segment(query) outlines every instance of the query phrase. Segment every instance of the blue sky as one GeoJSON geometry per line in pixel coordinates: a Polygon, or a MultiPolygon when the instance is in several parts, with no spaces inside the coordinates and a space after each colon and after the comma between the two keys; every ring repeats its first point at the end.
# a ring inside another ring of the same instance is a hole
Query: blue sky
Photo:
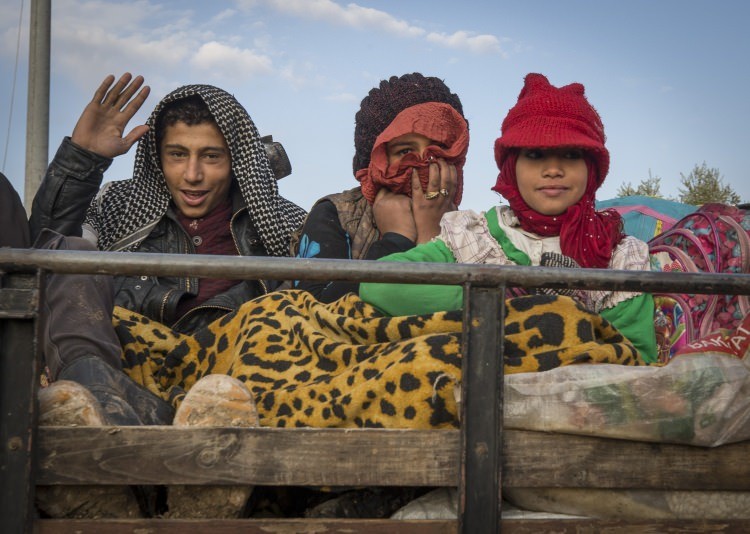
{"type": "MultiPolygon", "coordinates": [[[[177,86],[189,83],[212,83],[232,93],[245,105],[262,134],[271,134],[286,147],[294,173],[278,183],[282,194],[307,209],[321,196],[357,185],[352,174],[354,116],[364,95],[382,79],[415,71],[442,78],[462,99],[472,138],[465,170],[465,191],[461,208],[480,211],[503,201],[490,189],[498,175],[491,150],[504,116],[516,101],[525,73],[542,72],[557,86],[580,81],[603,119],[612,161],[610,173],[597,196],[601,200],[614,197],[621,183],[637,184],[651,175],[660,177],[662,194],[677,197],[681,173],[687,175],[697,163],[718,168],[725,181],[746,201],[750,201],[750,185],[743,156],[749,145],[750,94],[750,3],[743,0],[706,1],[690,0],[591,0],[516,2],[490,1],[421,1],[359,0],[355,3],[327,0],[162,1],[158,0],[114,1],[54,0],[52,7],[52,49],[50,120],[50,157],[63,137],[70,134],[79,114],[104,76],[128,71],[144,75],[153,92],[132,124],[142,123],[159,99],[177,86]]],[[[0,141],[2,148],[1,168],[21,193],[23,188],[28,60],[28,17],[31,0],[0,0],[0,141]],[[18,68],[14,67],[23,5],[18,68]],[[16,81],[12,109],[10,103],[15,70],[16,81]]],[[[134,150],[117,159],[104,178],[108,181],[130,177],[134,150]]]]}

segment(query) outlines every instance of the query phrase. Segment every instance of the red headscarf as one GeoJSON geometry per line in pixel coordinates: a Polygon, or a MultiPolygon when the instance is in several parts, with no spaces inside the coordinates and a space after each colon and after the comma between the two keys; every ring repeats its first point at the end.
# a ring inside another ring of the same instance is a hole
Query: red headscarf
{"type": "Polygon", "coordinates": [[[381,187],[393,192],[411,196],[411,185],[412,169],[416,169],[423,189],[426,190],[429,174],[429,164],[433,158],[443,158],[447,163],[457,166],[457,186],[454,201],[457,207],[460,202],[462,195],[463,175],[462,171],[468,149],[469,133],[466,120],[450,105],[436,102],[429,102],[410,107],[400,112],[384,131],[376,138],[368,167],[360,170],[354,175],[360,183],[363,195],[371,204],[381,187]],[[407,133],[420,134],[448,148],[442,149],[437,146],[430,145],[421,156],[413,153],[408,154],[395,165],[388,165],[387,142],[407,133]]]}
{"type": "Polygon", "coordinates": [[[552,86],[544,75],[534,73],[527,75],[517,103],[508,113],[502,124],[502,135],[495,141],[495,158],[500,172],[496,184],[492,189],[507,199],[523,229],[544,236],[559,235],[562,253],[573,258],[582,266],[603,268],[608,266],[614,249],[623,237],[621,217],[613,210],[599,212],[595,211],[595,193],[603,182],[609,168],[609,153],[604,144],[606,140],[601,118],[585,97],[583,84],[575,83],[559,88],[552,86]],[[530,208],[521,197],[516,180],[516,163],[519,148],[545,148],[573,147],[584,149],[588,173],[587,185],[583,197],[559,216],[546,216],[530,208]]]}

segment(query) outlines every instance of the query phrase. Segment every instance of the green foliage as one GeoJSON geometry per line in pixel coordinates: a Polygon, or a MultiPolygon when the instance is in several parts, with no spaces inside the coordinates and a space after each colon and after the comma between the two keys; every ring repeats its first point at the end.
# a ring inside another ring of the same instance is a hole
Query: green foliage
{"type": "Polygon", "coordinates": [[[679,195],[677,199],[666,197],[661,194],[660,187],[661,177],[652,175],[650,169],[648,178],[643,180],[635,187],[629,182],[620,186],[617,191],[616,197],[637,196],[647,196],[657,198],[663,198],[697,206],[707,203],[739,204],[741,200],[739,196],[729,185],[725,185],[718,169],[714,168],[709,168],[705,162],[701,165],[695,165],[694,169],[686,176],[680,173],[682,186],[679,190],[679,195]]]}
{"type": "Polygon", "coordinates": [[[635,196],[646,196],[658,198],[664,198],[660,191],[660,177],[652,175],[649,169],[649,178],[641,181],[639,185],[635,188],[629,183],[621,185],[618,189],[616,196],[618,197],[635,196]]]}
{"type": "Polygon", "coordinates": [[[681,183],[685,189],[679,188],[679,201],[686,204],[699,205],[712,202],[728,204],[736,204],[740,203],[740,197],[730,186],[723,183],[723,178],[720,174],[718,168],[708,168],[705,162],[701,165],[695,165],[694,169],[686,176],[681,173],[681,183]]]}

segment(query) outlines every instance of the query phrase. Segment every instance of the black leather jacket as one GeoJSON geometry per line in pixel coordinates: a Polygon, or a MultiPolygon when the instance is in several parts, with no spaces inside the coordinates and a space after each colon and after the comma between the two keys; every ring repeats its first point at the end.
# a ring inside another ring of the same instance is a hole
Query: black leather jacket
{"type": "Polygon", "coordinates": [[[25,209],[19,196],[6,176],[0,173],[0,247],[27,248],[30,246],[30,239],[29,228],[25,209]]]}
{"type": "MultiPolygon", "coordinates": [[[[193,332],[227,313],[235,310],[245,302],[268,292],[278,286],[277,282],[254,280],[240,281],[229,290],[213,297],[181,317],[176,317],[177,305],[183,296],[197,294],[199,281],[198,277],[160,277],[144,276],[115,276],[115,304],[139,313],[185,333],[193,332]]],[[[76,146],[69,138],[65,138],[50,165],[33,202],[30,223],[33,241],[45,227],[65,235],[81,236],[83,223],[88,206],[99,190],[104,172],[113,161],[76,146]]],[[[194,246],[170,209],[157,224],[136,251],[161,254],[170,253],[195,253],[194,246]]],[[[263,256],[267,254],[247,211],[241,195],[234,191],[231,230],[240,255],[263,256]]]]}

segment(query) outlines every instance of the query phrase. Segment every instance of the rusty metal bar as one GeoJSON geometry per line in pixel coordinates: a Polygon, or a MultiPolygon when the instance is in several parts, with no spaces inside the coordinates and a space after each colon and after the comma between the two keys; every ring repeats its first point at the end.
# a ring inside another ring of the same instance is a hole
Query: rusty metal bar
{"type": "Polygon", "coordinates": [[[269,257],[254,257],[104,252],[12,249],[0,249],[0,270],[15,270],[21,268],[42,268],[51,272],[66,273],[179,276],[188,273],[193,276],[245,279],[270,278],[280,280],[336,280],[433,284],[463,284],[467,282],[476,287],[497,287],[502,284],[517,287],[533,287],[603,289],[642,292],[686,292],[708,294],[750,294],[750,274],[673,273],[618,271],[607,269],[570,269],[518,266],[386,262],[357,260],[305,259],[269,257]]]}

